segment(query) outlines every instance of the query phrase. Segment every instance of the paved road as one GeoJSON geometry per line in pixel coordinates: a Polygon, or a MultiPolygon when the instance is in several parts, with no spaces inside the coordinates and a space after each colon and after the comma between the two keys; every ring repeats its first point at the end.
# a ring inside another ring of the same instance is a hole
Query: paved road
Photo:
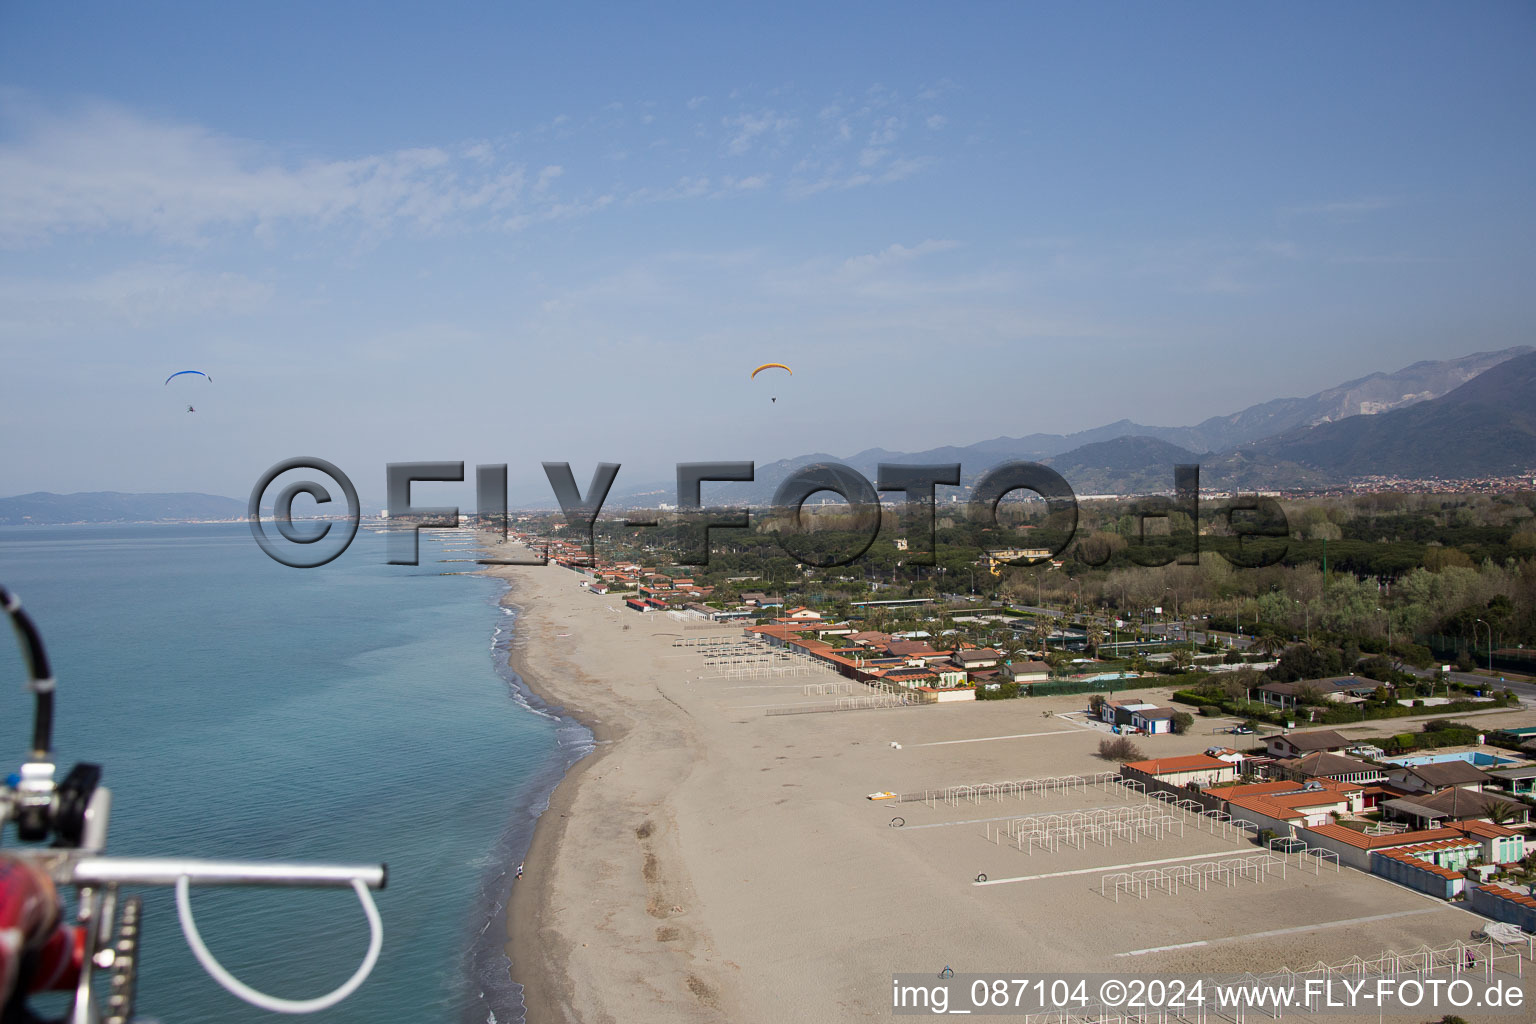
{"type": "MultiPolygon", "coordinates": [[[[1446,675],[1454,681],[1477,688],[1507,688],[1515,692],[1524,704],[1536,704],[1536,684],[1511,680],[1503,681],[1472,673],[1453,671],[1446,675]]],[[[1404,670],[1421,678],[1433,678],[1437,674],[1435,669],[1419,669],[1404,665],[1404,670]]]]}
{"type": "Polygon", "coordinates": [[[1066,611],[1035,606],[1011,605],[1007,607],[1009,611],[1019,612],[1039,616],[1054,617],[1063,617],[1066,611]]]}

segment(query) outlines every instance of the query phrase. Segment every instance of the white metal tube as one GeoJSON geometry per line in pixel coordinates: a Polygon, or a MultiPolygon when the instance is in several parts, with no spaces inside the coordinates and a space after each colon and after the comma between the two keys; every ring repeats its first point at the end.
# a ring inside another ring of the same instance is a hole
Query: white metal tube
{"type": "Polygon", "coordinates": [[[387,881],[387,867],[383,865],[348,865],[287,862],[242,861],[168,857],[162,858],[83,857],[73,864],[69,884],[84,885],[118,884],[123,885],[170,886],[185,876],[192,884],[230,886],[319,887],[349,888],[353,881],[360,881],[372,889],[383,889],[387,881]]]}

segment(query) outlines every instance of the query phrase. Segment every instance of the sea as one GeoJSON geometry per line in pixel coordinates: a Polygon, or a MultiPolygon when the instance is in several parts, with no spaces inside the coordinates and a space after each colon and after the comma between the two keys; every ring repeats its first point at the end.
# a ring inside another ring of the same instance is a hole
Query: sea
{"type": "MultiPolygon", "coordinates": [[[[383,952],[371,976],[349,999],[307,1018],[320,1024],[514,1024],[523,1018],[520,987],[509,978],[504,907],[538,815],[565,769],[592,748],[591,732],[533,696],[505,663],[519,636],[501,581],[460,572],[474,569],[468,531],[423,531],[418,567],[387,565],[383,535],[362,529],[348,551],[326,566],[295,570],[268,559],[243,524],[0,527],[0,582],[19,596],[41,631],[58,680],[54,743],[59,778],[77,761],[99,764],[113,799],[107,854],[388,864],[388,886],[375,895],[384,925],[383,952]]],[[[291,1000],[322,996],[351,977],[367,951],[369,928],[352,890],[195,888],[191,891],[197,926],[210,950],[237,978],[260,991],[291,1000]]],[[[235,999],[206,975],[183,941],[171,889],[146,889],[137,1010],[140,1020],[176,1024],[224,1024],[281,1019],[235,999]]],[[[0,775],[15,771],[27,754],[32,710],[20,653],[0,638],[0,775]]]]}

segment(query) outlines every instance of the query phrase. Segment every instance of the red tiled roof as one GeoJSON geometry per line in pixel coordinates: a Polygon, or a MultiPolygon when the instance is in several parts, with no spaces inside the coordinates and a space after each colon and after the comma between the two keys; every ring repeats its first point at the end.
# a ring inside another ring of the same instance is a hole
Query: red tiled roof
{"type": "Polygon", "coordinates": [[[1286,780],[1279,780],[1241,785],[1225,789],[1224,794],[1244,796],[1257,796],[1272,798],[1292,794],[1318,795],[1327,794],[1334,801],[1347,798],[1351,795],[1363,792],[1362,785],[1340,782],[1327,778],[1318,778],[1307,781],[1318,785],[1310,790],[1303,788],[1307,784],[1286,780]]]}
{"type": "Polygon", "coordinates": [[[1481,846],[1475,840],[1467,839],[1460,840],[1442,840],[1394,848],[1394,852],[1415,855],[1441,851],[1473,848],[1481,846]]]}
{"type": "Polygon", "coordinates": [[[1306,817],[1305,809],[1336,805],[1347,801],[1349,789],[1338,784],[1311,789],[1299,789],[1295,783],[1283,782],[1272,782],[1225,788],[1214,792],[1227,799],[1230,804],[1256,811],[1274,818],[1287,820],[1306,817]]]}
{"type": "Polygon", "coordinates": [[[1327,790],[1311,790],[1306,791],[1271,794],[1261,794],[1251,798],[1265,801],[1289,808],[1304,808],[1334,805],[1347,802],[1347,795],[1327,790]]]}
{"type": "Polygon", "coordinates": [[[1306,813],[1260,796],[1228,798],[1228,806],[1253,811],[1271,818],[1282,820],[1301,819],[1306,818],[1306,813]]]}
{"type": "Polygon", "coordinates": [[[1221,769],[1235,771],[1232,763],[1202,754],[1197,754],[1126,763],[1126,767],[1151,775],[1211,769],[1221,769]]]}
{"type": "Polygon", "coordinates": [[[1372,836],[1337,824],[1329,823],[1310,827],[1310,831],[1361,849],[1375,850],[1435,841],[1461,838],[1461,833],[1454,829],[1445,828],[1422,830],[1379,836],[1372,836]]]}
{"type": "Polygon", "coordinates": [[[1525,907],[1536,909],[1536,900],[1528,895],[1509,888],[1500,884],[1494,883],[1481,886],[1480,891],[1501,899],[1518,904],[1525,907]]]}
{"type": "Polygon", "coordinates": [[[1465,878],[1463,873],[1444,868],[1419,858],[1401,850],[1394,849],[1373,851],[1374,855],[1387,857],[1409,864],[1414,867],[1448,879],[1465,878]]]}

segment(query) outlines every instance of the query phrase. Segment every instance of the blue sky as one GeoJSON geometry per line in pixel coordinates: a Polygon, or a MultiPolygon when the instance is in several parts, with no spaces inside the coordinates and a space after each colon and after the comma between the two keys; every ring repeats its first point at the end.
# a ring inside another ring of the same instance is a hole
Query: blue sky
{"type": "Polygon", "coordinates": [[[903,5],[521,9],[506,5],[6,5],[0,8],[0,355],[4,359],[0,491],[193,490],[243,496],[268,464],[305,453],[336,461],[368,496],[381,494],[384,462],[420,459],[508,462],[515,493],[544,493],[539,461],[570,460],[583,485],[595,460],[624,462],[619,483],[670,477],[674,462],[918,448],[1041,431],[1066,433],[1123,418],[1173,426],[1410,363],[1533,341],[1535,7],[1489,5],[903,5]],[[161,381],[184,367],[211,373],[194,417],[161,381]],[[750,367],[774,359],[795,367],[792,381],[746,380],[750,367]]]}

